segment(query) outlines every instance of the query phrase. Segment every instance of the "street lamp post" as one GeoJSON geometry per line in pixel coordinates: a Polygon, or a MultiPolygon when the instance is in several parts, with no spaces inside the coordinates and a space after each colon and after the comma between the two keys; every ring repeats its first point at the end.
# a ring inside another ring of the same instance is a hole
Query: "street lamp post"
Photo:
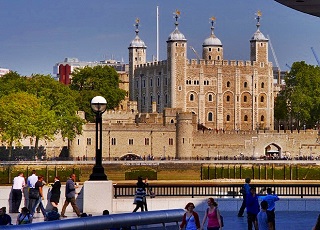
{"type": "Polygon", "coordinates": [[[104,169],[102,165],[102,114],[106,111],[106,107],[107,103],[106,99],[100,96],[95,96],[91,101],[91,107],[93,111],[96,115],[96,151],[95,164],[93,168],[93,171],[91,175],[89,180],[94,181],[107,180],[107,177],[105,173],[104,174],[104,169]],[[100,134],[99,132],[100,129],[100,134]]]}

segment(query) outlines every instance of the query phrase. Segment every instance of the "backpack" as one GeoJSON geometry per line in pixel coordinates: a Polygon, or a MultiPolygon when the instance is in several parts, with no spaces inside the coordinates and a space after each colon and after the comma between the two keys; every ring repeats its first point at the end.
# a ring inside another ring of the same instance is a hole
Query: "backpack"
{"type": "MultiPolygon", "coordinates": [[[[224,227],[224,219],[223,219],[223,216],[220,214],[220,220],[221,220],[221,227],[224,227]]],[[[207,208],[207,214],[208,214],[209,208],[207,208]]],[[[217,212],[217,208],[216,208],[216,212],[217,212]]],[[[220,213],[220,212],[219,213],[220,213]]]]}

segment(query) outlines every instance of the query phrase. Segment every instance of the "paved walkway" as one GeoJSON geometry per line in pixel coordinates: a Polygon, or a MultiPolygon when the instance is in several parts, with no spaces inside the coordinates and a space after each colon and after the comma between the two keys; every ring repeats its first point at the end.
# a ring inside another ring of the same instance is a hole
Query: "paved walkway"
{"type": "MultiPolygon", "coordinates": [[[[276,212],[276,230],[311,230],[315,223],[320,212],[282,212],[278,211],[280,212],[276,212]]],[[[247,230],[247,220],[246,216],[242,218],[237,217],[237,212],[227,212],[221,211],[224,218],[224,222],[225,226],[224,226],[223,230],[247,230]]],[[[35,216],[34,222],[43,222],[44,219],[41,213],[36,213],[35,216]]],[[[70,212],[66,213],[67,217],[62,219],[78,218],[75,213],[70,212]]],[[[138,229],[162,229],[162,227],[157,227],[146,226],[138,229]]],[[[10,213],[14,225],[16,222],[16,218],[18,214],[10,213]]],[[[199,212],[200,218],[201,222],[204,215],[204,212],[199,212]]],[[[178,229],[175,227],[170,227],[166,229],[178,229]]],[[[94,216],[98,215],[98,213],[91,214],[94,216]]]]}

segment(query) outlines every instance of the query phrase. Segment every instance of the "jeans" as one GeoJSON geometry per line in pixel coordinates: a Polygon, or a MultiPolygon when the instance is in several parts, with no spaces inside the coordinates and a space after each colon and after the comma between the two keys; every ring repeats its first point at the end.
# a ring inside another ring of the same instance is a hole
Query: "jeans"
{"type": "Polygon", "coordinates": [[[80,217],[80,214],[81,216],[78,206],[77,208],[75,197],[71,197],[73,198],[66,198],[66,199],[63,206],[61,213],[61,216],[64,216],[65,214],[66,209],[69,204],[70,202],[72,206],[74,211],[75,211],[78,217],[80,217]]]}
{"type": "Polygon", "coordinates": [[[39,197],[36,201],[33,207],[32,208],[31,213],[33,216],[36,210],[37,206],[39,206],[42,213],[45,218],[46,216],[46,210],[44,208],[42,201],[42,197],[39,197]]]}

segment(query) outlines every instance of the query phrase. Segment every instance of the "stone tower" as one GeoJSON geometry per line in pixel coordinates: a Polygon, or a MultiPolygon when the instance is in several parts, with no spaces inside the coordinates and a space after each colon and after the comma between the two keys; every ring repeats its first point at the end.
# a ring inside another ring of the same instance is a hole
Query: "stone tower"
{"type": "Polygon", "coordinates": [[[181,113],[177,113],[176,120],[177,120],[176,127],[176,157],[180,159],[181,158],[185,158],[190,159],[192,153],[193,139],[193,135],[194,125],[197,122],[193,122],[194,117],[192,113],[188,112],[183,112],[181,113]]]}
{"type": "Polygon", "coordinates": [[[256,15],[257,15],[257,22],[256,27],[257,25],[257,30],[252,37],[250,41],[250,60],[258,62],[261,66],[262,67],[266,64],[268,64],[268,39],[261,33],[259,28],[260,26],[260,21],[261,13],[259,10],[256,15]]]}
{"type": "Polygon", "coordinates": [[[214,27],[215,17],[211,17],[211,36],[206,39],[205,40],[202,46],[203,48],[202,54],[202,58],[206,60],[223,60],[223,46],[220,40],[220,39],[217,38],[214,33],[214,27]]]}
{"type": "Polygon", "coordinates": [[[181,108],[185,111],[186,102],[185,95],[186,94],[185,83],[187,55],[187,41],[184,35],[179,31],[178,26],[178,19],[180,15],[180,11],[175,11],[175,29],[169,36],[167,42],[167,46],[168,78],[170,79],[169,84],[171,84],[169,87],[169,92],[171,105],[168,107],[175,108],[181,108]]]}
{"type": "Polygon", "coordinates": [[[146,63],[146,49],[147,47],[144,42],[140,38],[138,34],[139,34],[139,24],[140,20],[136,18],[136,22],[135,25],[136,29],[135,31],[136,35],[134,39],[130,44],[128,48],[129,50],[129,89],[130,87],[129,94],[129,100],[132,101],[136,101],[134,89],[135,84],[134,80],[134,71],[136,67],[136,65],[138,65],[146,63]]]}

